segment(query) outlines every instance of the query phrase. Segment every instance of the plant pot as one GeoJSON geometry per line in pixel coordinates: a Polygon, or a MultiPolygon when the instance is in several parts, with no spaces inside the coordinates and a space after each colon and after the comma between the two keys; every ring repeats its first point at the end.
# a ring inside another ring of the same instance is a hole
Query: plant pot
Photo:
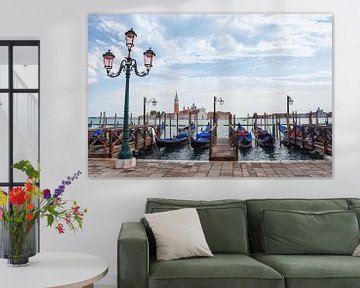
{"type": "Polygon", "coordinates": [[[28,265],[29,257],[36,255],[37,250],[36,231],[36,223],[30,227],[28,222],[11,222],[1,221],[0,223],[1,227],[0,231],[1,235],[0,250],[0,257],[8,260],[8,266],[21,266],[28,265]]]}

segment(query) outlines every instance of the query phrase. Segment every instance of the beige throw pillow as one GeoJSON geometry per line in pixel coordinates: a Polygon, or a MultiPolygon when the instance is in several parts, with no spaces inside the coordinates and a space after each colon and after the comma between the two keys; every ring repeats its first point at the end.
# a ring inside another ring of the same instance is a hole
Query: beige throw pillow
{"type": "Polygon", "coordinates": [[[352,255],[353,256],[360,257],[360,243],[355,249],[352,255]]]}
{"type": "Polygon", "coordinates": [[[182,258],[206,256],[213,256],[206,241],[202,228],[198,214],[195,208],[186,208],[177,210],[159,213],[145,214],[145,217],[155,237],[156,243],[157,260],[160,261],[170,260],[182,258]]]}

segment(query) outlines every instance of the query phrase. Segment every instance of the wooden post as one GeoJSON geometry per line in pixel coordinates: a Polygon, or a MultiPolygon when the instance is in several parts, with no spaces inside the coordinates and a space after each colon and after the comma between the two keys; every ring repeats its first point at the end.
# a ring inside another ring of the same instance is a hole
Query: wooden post
{"type": "Polygon", "coordinates": [[[312,111],[310,111],[309,114],[309,124],[312,125],[312,111]]]}
{"type": "Polygon", "coordinates": [[[138,128],[135,128],[134,130],[135,136],[134,143],[135,141],[134,150],[135,148],[135,153],[137,152],[138,148],[138,128]]]}
{"type": "Polygon", "coordinates": [[[163,120],[164,124],[164,138],[166,138],[166,113],[164,113],[164,122],[163,120]]]}
{"type": "Polygon", "coordinates": [[[249,114],[248,112],[246,121],[247,125],[247,129],[249,132],[249,114]]]}
{"type": "Polygon", "coordinates": [[[195,129],[197,130],[195,130],[197,134],[198,132],[198,114],[196,111],[195,117],[196,121],[195,119],[196,126],[195,129]]]}
{"type": "Polygon", "coordinates": [[[170,137],[168,138],[172,138],[172,116],[170,113],[169,122],[169,128],[170,126],[169,131],[170,137]]]}
{"type": "Polygon", "coordinates": [[[179,132],[179,116],[177,112],[176,114],[176,127],[177,135],[179,132]]]}
{"type": "Polygon", "coordinates": [[[108,158],[112,158],[113,145],[112,140],[112,134],[110,128],[108,132],[109,138],[109,145],[108,158]]]}
{"type": "Polygon", "coordinates": [[[99,126],[100,128],[102,125],[102,112],[100,112],[99,126]]]}

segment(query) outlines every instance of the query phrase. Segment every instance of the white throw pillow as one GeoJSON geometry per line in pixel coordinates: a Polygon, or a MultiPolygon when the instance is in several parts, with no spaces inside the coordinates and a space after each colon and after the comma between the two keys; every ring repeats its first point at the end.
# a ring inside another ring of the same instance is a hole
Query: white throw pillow
{"type": "Polygon", "coordinates": [[[352,255],[353,256],[360,257],[360,243],[355,249],[352,255]]]}
{"type": "Polygon", "coordinates": [[[198,214],[195,208],[187,208],[159,213],[145,214],[145,217],[155,237],[156,243],[157,260],[160,261],[170,260],[182,258],[206,256],[213,256],[206,241],[198,214]]]}

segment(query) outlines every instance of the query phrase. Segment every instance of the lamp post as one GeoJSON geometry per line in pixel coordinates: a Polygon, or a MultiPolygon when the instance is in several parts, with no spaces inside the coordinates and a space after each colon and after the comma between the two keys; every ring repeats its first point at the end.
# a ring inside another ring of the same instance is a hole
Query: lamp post
{"type": "Polygon", "coordinates": [[[294,101],[288,94],[287,96],[287,112],[286,117],[287,125],[287,129],[288,139],[289,137],[290,130],[289,117],[289,107],[291,104],[292,106],[294,101]]]}
{"type": "Polygon", "coordinates": [[[118,160],[115,164],[115,168],[125,168],[132,167],[136,165],[136,160],[133,156],[129,144],[129,82],[131,73],[133,70],[138,77],[143,77],[149,74],[155,54],[151,48],[150,48],[143,53],[144,57],[144,65],[146,69],[145,71],[141,72],[138,71],[137,64],[136,60],[131,57],[131,52],[135,42],[137,35],[132,28],[125,33],[125,40],[126,46],[128,50],[128,55],[121,61],[120,66],[117,72],[111,72],[113,66],[113,62],[115,55],[109,50],[103,54],[104,66],[109,77],[114,78],[120,76],[123,71],[125,72],[125,92],[124,115],[123,133],[122,142],[121,148],[118,155],[118,160]]]}
{"type": "Polygon", "coordinates": [[[222,97],[219,97],[219,98],[215,96],[214,95],[214,100],[213,104],[214,108],[213,115],[213,125],[214,127],[217,123],[216,110],[216,103],[218,103],[222,106],[224,103],[224,99],[223,101],[222,97]]]}
{"type": "Polygon", "coordinates": [[[147,100],[147,99],[145,96],[143,99],[143,124],[145,127],[146,123],[146,105],[150,103],[154,106],[158,105],[157,104],[157,100],[154,98],[147,100]]]}

